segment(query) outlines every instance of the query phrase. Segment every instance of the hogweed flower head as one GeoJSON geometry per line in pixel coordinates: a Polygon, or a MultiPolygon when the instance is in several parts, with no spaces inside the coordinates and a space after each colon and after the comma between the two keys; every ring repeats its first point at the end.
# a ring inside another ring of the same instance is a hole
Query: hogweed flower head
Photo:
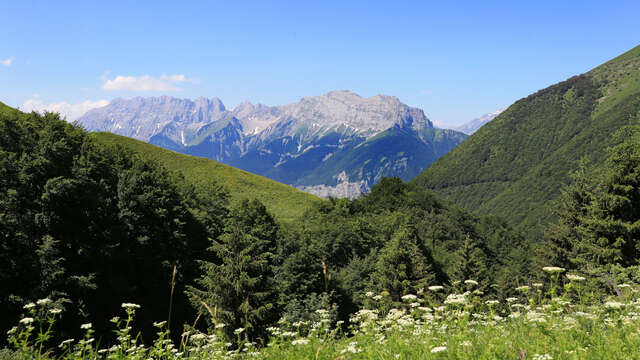
{"type": "Polygon", "coordinates": [[[586,280],[584,277],[578,275],[568,274],[566,276],[568,280],[572,281],[579,282],[586,280]]]}
{"type": "Polygon", "coordinates": [[[560,273],[565,271],[566,269],[561,267],[553,266],[549,266],[547,267],[543,267],[543,271],[550,273],[560,273]]]}
{"type": "Polygon", "coordinates": [[[417,296],[412,294],[409,294],[402,296],[401,299],[406,302],[411,302],[417,299],[417,296]]]}
{"type": "Polygon", "coordinates": [[[290,343],[294,346],[301,345],[305,345],[309,343],[309,340],[307,339],[297,339],[295,340],[294,340],[290,343]]]}
{"type": "Polygon", "coordinates": [[[30,317],[25,317],[18,322],[21,324],[28,325],[34,322],[34,318],[30,317]]]}
{"type": "Polygon", "coordinates": [[[52,302],[49,298],[43,298],[45,299],[40,299],[36,301],[37,305],[41,306],[45,306],[52,302]]]}
{"type": "Polygon", "coordinates": [[[432,348],[430,352],[433,353],[438,353],[442,352],[447,351],[447,347],[445,346],[440,346],[432,348]]]}

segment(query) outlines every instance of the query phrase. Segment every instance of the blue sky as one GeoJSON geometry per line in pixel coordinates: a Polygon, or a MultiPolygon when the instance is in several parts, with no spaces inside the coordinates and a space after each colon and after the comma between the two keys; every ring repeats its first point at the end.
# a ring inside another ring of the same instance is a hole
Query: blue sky
{"type": "Polygon", "coordinates": [[[422,108],[429,118],[442,125],[455,125],[505,106],[535,91],[585,71],[640,44],[640,1],[371,1],[151,1],[0,1],[0,100],[12,106],[58,109],[72,117],[93,106],[101,105],[116,97],[169,95],[182,98],[219,97],[230,108],[245,100],[277,105],[338,89],[348,89],[366,97],[381,94],[395,95],[407,104],[422,108]]]}

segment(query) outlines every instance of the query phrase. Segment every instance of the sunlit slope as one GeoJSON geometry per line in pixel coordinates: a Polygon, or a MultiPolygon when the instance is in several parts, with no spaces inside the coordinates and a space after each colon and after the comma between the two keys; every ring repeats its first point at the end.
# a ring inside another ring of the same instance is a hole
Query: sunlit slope
{"type": "Polygon", "coordinates": [[[181,171],[187,180],[197,182],[215,181],[216,183],[221,184],[229,191],[232,202],[237,202],[244,198],[256,198],[263,202],[268,209],[279,219],[288,221],[300,216],[311,204],[322,200],[312,195],[305,193],[294,188],[260,176],[208,159],[184,155],[171,151],[140,141],[106,132],[91,133],[100,143],[118,145],[123,146],[143,156],[161,162],[167,169],[181,171]]]}
{"type": "Polygon", "coordinates": [[[611,145],[611,135],[640,111],[640,47],[637,47],[585,74],[577,76],[547,88],[518,101],[489,123],[418,176],[412,181],[433,190],[458,204],[481,213],[499,215],[525,230],[533,237],[540,237],[543,225],[552,219],[551,208],[563,185],[569,182],[568,174],[577,168],[579,161],[585,157],[595,170],[599,165],[604,149],[611,145]]]}

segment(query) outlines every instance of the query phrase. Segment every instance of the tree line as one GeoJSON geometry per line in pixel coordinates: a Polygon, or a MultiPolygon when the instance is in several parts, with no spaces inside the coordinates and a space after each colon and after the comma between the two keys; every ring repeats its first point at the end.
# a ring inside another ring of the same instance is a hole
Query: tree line
{"type": "Polygon", "coordinates": [[[247,199],[231,207],[223,184],[193,185],[179,175],[120,147],[98,145],[83,129],[61,120],[57,114],[13,114],[0,115],[0,288],[8,290],[0,294],[0,305],[6,312],[0,330],[6,331],[24,313],[23,304],[46,296],[58,302],[66,314],[57,332],[70,338],[79,332],[79,324],[91,321],[97,333],[108,341],[108,319],[118,312],[122,302],[136,302],[142,306],[137,317],[142,338],[153,332],[152,321],[169,320],[172,332],[179,336],[185,324],[202,328],[223,326],[230,340],[236,338],[237,331],[248,340],[265,343],[269,340],[265,329],[284,317],[292,322],[313,319],[319,309],[331,311],[332,321],[344,320],[367,301],[367,292],[382,294],[390,309],[405,295],[421,293],[430,285],[456,286],[466,280],[478,281],[478,291],[492,297],[507,298],[516,286],[530,281],[541,263],[595,272],[603,278],[619,275],[637,263],[639,249],[637,245],[640,156],[640,132],[633,126],[622,131],[620,145],[613,148],[600,181],[595,185],[579,172],[573,185],[566,189],[557,212],[558,222],[550,228],[543,247],[531,242],[501,219],[476,215],[437,198],[431,191],[395,178],[384,178],[369,194],[356,199],[330,199],[315,205],[300,219],[292,223],[279,223],[258,200],[247,199]]]}

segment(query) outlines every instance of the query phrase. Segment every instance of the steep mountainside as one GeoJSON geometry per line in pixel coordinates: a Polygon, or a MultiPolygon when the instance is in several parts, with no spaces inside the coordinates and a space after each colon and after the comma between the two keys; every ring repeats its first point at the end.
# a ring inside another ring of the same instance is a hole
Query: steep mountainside
{"type": "Polygon", "coordinates": [[[485,114],[477,118],[472,119],[472,120],[454,128],[454,130],[462,132],[468,135],[470,135],[477,131],[478,129],[493,119],[506,109],[502,108],[496,111],[491,113],[485,114]]]}
{"type": "Polygon", "coordinates": [[[229,192],[232,203],[237,203],[244,199],[258,199],[280,220],[290,221],[300,216],[313,204],[322,200],[314,196],[285,185],[212,160],[183,155],[137,140],[106,132],[96,132],[91,135],[100,143],[122,146],[142,156],[159,162],[168,169],[182,172],[188,181],[199,182],[209,182],[213,181],[225,187],[229,192]]]}
{"type": "Polygon", "coordinates": [[[456,203],[485,214],[499,215],[528,231],[530,236],[537,237],[541,234],[540,224],[546,224],[552,217],[551,206],[558,195],[562,186],[569,182],[568,174],[576,169],[580,160],[584,158],[596,168],[600,165],[604,149],[612,144],[611,135],[640,111],[640,46],[583,75],[576,76],[540,91],[516,102],[505,111],[480,129],[465,142],[444,156],[412,181],[433,190],[456,203]]]}
{"type": "Polygon", "coordinates": [[[145,99],[117,100],[103,108],[93,110],[78,120],[90,131],[107,131],[134,138],[190,155],[210,158],[323,196],[353,197],[367,191],[384,176],[397,176],[409,180],[438,158],[464,140],[467,135],[449,130],[436,129],[420,109],[410,107],[402,103],[395,97],[379,95],[367,99],[348,91],[334,91],[324,95],[304,98],[297,103],[274,107],[244,102],[231,111],[226,110],[219,100],[200,98],[194,101],[166,97],[145,99]]]}

